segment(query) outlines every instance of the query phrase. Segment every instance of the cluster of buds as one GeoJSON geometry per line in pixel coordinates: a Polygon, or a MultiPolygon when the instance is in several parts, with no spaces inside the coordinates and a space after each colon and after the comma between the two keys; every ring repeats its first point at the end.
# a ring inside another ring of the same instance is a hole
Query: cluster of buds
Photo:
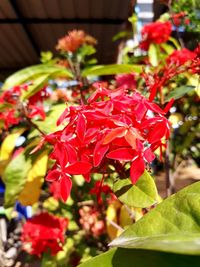
{"type": "Polygon", "coordinates": [[[79,209],[79,213],[80,217],[79,222],[88,235],[91,235],[95,237],[99,237],[101,235],[105,233],[105,228],[106,230],[105,223],[101,218],[102,215],[101,214],[95,207],[87,206],[83,206],[83,207],[79,209]]]}

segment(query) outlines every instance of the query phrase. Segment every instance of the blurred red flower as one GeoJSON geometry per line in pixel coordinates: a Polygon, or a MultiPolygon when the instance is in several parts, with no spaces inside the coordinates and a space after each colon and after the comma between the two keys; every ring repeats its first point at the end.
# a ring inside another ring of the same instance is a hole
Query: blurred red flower
{"type": "Polygon", "coordinates": [[[23,226],[21,239],[23,244],[23,249],[30,254],[38,256],[45,252],[50,252],[52,256],[56,254],[62,249],[62,245],[64,242],[64,236],[65,230],[68,224],[68,219],[64,218],[60,218],[52,215],[46,212],[40,214],[35,216],[27,221],[23,226]]]}
{"type": "Polygon", "coordinates": [[[170,22],[162,22],[158,21],[145,25],[143,28],[141,33],[142,35],[142,40],[140,43],[140,48],[147,51],[151,43],[158,44],[164,43],[164,42],[168,41],[172,31],[172,26],[170,22]]]}
{"type": "Polygon", "coordinates": [[[68,35],[67,35],[62,38],[58,40],[58,43],[56,47],[57,50],[60,50],[68,52],[75,52],[78,48],[84,44],[96,44],[96,39],[91,36],[86,34],[84,31],[80,30],[73,30],[68,33],[68,35]]]}

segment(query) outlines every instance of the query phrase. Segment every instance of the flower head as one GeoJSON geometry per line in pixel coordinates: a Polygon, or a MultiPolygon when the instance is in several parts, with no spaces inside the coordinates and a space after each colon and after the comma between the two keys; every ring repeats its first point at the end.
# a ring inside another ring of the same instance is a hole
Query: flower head
{"type": "Polygon", "coordinates": [[[169,40],[170,35],[172,31],[172,26],[170,22],[162,22],[158,21],[145,25],[143,28],[141,33],[142,35],[142,40],[140,44],[141,49],[145,50],[149,50],[148,49],[151,43],[157,44],[160,44],[165,42],[169,40]]]}
{"type": "Polygon", "coordinates": [[[57,50],[61,50],[67,52],[75,52],[78,48],[84,44],[92,44],[92,45],[96,44],[96,39],[91,36],[86,34],[84,31],[80,30],[74,30],[67,33],[69,34],[63,37],[64,38],[59,39],[58,43],[56,47],[57,50]]]}
{"type": "Polygon", "coordinates": [[[35,216],[27,221],[23,226],[21,239],[23,244],[23,249],[30,254],[38,256],[45,252],[49,252],[53,255],[57,254],[58,251],[62,250],[62,245],[64,242],[64,233],[68,223],[68,220],[65,218],[61,218],[51,215],[45,212],[35,216]]]}

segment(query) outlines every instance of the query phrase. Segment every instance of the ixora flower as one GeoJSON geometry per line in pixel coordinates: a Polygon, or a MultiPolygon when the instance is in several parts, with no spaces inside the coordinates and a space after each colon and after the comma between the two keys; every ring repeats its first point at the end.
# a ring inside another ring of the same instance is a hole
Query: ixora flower
{"type": "Polygon", "coordinates": [[[22,104],[20,101],[20,96],[22,95],[22,91],[26,91],[28,90],[28,86],[29,85],[25,84],[24,85],[16,86],[13,87],[8,90],[4,91],[0,96],[0,104],[4,104],[6,106],[7,104],[7,107],[4,111],[0,112],[0,121],[3,121],[4,125],[4,126],[7,130],[10,126],[17,124],[24,119],[24,114],[27,118],[31,118],[40,117],[43,121],[46,117],[46,116],[43,105],[43,102],[49,95],[45,87],[41,90],[29,98],[26,102],[27,103],[23,103],[23,107],[22,109],[22,104]]]}
{"type": "Polygon", "coordinates": [[[172,31],[172,26],[170,22],[162,22],[158,21],[145,25],[143,28],[141,32],[142,36],[142,40],[140,43],[140,48],[144,50],[148,50],[149,46],[153,43],[156,44],[160,44],[165,42],[168,41],[172,31]]]}
{"type": "Polygon", "coordinates": [[[75,52],[78,48],[84,44],[91,44],[93,45],[97,43],[96,39],[91,36],[86,34],[84,31],[80,30],[74,30],[67,33],[69,34],[63,37],[64,38],[59,39],[56,49],[59,50],[67,52],[75,52]]]}
{"type": "Polygon", "coordinates": [[[30,254],[35,255],[41,257],[42,253],[49,252],[53,255],[57,254],[62,249],[62,245],[64,242],[64,235],[66,228],[68,224],[68,219],[64,218],[60,218],[49,214],[45,212],[35,216],[27,221],[23,226],[21,239],[23,244],[23,249],[30,254]]]}
{"type": "Polygon", "coordinates": [[[78,106],[68,106],[58,120],[57,125],[63,124],[63,129],[43,137],[39,145],[34,150],[40,149],[46,141],[53,145],[53,150],[49,157],[55,161],[54,167],[47,174],[46,180],[51,182],[56,181],[60,183],[60,191],[62,199],[66,201],[70,193],[72,185],[71,179],[71,175],[83,175],[86,181],[90,182],[90,174],[95,172],[104,174],[109,172],[109,166],[112,165],[121,176],[119,165],[123,167],[128,162],[130,165],[130,178],[133,184],[135,184],[144,171],[147,165],[151,163],[155,158],[154,151],[158,148],[162,149],[166,141],[169,137],[170,131],[169,122],[164,116],[171,106],[172,102],[163,110],[157,105],[147,99],[138,92],[134,91],[129,92],[125,88],[121,87],[111,90],[102,86],[102,84],[96,83],[94,86],[96,90],[87,101],[87,104],[82,104],[78,106]]]}
{"type": "Polygon", "coordinates": [[[196,57],[196,53],[189,50],[185,48],[184,48],[180,50],[175,50],[172,54],[168,56],[167,60],[167,64],[174,64],[180,66],[184,64],[189,61],[191,61],[196,57]]]}

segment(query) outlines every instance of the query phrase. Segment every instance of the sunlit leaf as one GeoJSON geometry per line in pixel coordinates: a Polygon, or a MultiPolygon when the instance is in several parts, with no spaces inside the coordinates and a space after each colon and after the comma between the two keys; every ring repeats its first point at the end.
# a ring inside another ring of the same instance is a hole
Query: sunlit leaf
{"type": "Polygon", "coordinates": [[[158,55],[157,48],[155,44],[150,44],[148,51],[149,60],[153,67],[154,65],[154,67],[158,66],[158,55]]]}
{"type": "Polygon", "coordinates": [[[130,179],[118,179],[115,183],[114,181],[113,190],[114,192],[121,202],[128,205],[128,206],[139,207],[148,207],[156,203],[157,199],[157,191],[154,180],[149,174],[146,170],[144,173],[139,179],[135,185],[132,184],[130,179]]]}
{"type": "Polygon", "coordinates": [[[24,128],[19,128],[9,134],[3,141],[1,145],[0,152],[0,161],[9,159],[15,147],[16,141],[18,138],[25,130],[24,128]]]}
{"type": "Polygon", "coordinates": [[[27,179],[25,185],[18,198],[21,204],[25,206],[32,205],[37,202],[40,196],[41,188],[42,184],[44,180],[44,176],[46,175],[47,169],[48,155],[48,151],[44,151],[35,161],[32,166],[29,172],[28,173],[27,179]]]}
{"type": "Polygon", "coordinates": [[[174,195],[166,199],[135,223],[122,233],[119,237],[112,241],[111,245],[120,247],[133,248],[139,248],[157,250],[177,253],[190,254],[200,254],[200,182],[197,182],[183,189],[174,195]]]}
{"type": "Polygon", "coordinates": [[[72,77],[72,76],[71,72],[67,69],[62,67],[49,65],[45,64],[38,64],[40,65],[36,65],[29,67],[26,68],[16,72],[7,78],[5,82],[2,87],[3,90],[5,90],[17,85],[19,85],[29,81],[33,81],[34,79],[38,78],[44,74],[49,75],[52,77],[58,76],[67,77],[72,77]]]}
{"type": "Polygon", "coordinates": [[[175,267],[179,266],[184,267],[199,267],[200,256],[185,255],[155,251],[142,250],[136,249],[114,248],[107,252],[93,258],[93,259],[89,260],[78,266],[79,267],[96,267],[94,266],[103,267],[148,267],[175,267]]]}
{"type": "Polygon", "coordinates": [[[112,75],[124,73],[128,73],[135,72],[140,73],[142,70],[142,66],[140,65],[119,64],[118,64],[114,64],[110,65],[99,65],[85,69],[82,71],[82,75],[83,77],[90,76],[112,75]]]}
{"type": "Polygon", "coordinates": [[[175,100],[180,98],[186,94],[187,94],[194,91],[195,90],[195,86],[185,85],[186,86],[182,86],[175,88],[176,89],[170,91],[170,93],[166,96],[165,101],[166,102],[170,101],[172,98],[175,99],[175,100]]]}

